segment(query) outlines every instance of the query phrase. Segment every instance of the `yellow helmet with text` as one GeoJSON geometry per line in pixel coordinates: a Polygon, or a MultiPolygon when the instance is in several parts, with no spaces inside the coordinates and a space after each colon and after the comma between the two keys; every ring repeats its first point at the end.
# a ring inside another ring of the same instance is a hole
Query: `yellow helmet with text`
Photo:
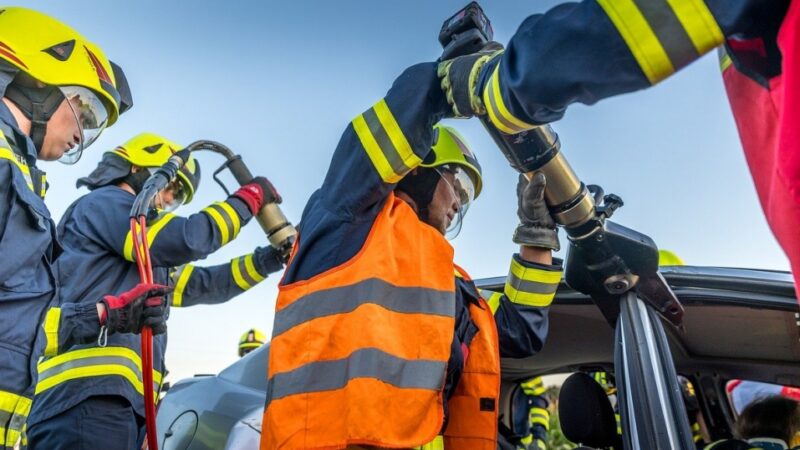
{"type": "Polygon", "coordinates": [[[431,151],[419,166],[434,169],[448,183],[459,200],[460,207],[457,215],[450,223],[445,233],[448,238],[454,238],[460,231],[465,216],[471,204],[479,195],[482,189],[482,171],[477,159],[464,138],[452,127],[437,124],[434,128],[435,141],[431,151]]]}
{"type": "MultiPolygon", "coordinates": [[[[138,135],[123,144],[108,152],[118,156],[132,165],[144,168],[158,168],[165,164],[173,154],[184,147],[157,134],[145,132],[138,135]]],[[[181,204],[189,204],[199,186],[201,173],[199,164],[190,153],[189,159],[177,173],[177,177],[182,185],[185,192],[181,204]]]]}
{"type": "MultiPolygon", "coordinates": [[[[4,86],[4,95],[20,107],[26,115],[34,114],[45,105],[52,109],[51,114],[64,98],[68,99],[82,130],[80,150],[89,146],[106,127],[115,124],[120,114],[133,106],[130,90],[121,68],[110,61],[99,47],[65,24],[45,14],[23,7],[0,7],[0,60],[5,66],[27,75],[27,77],[17,75],[12,82],[4,86]],[[31,104],[39,102],[40,106],[33,108],[31,104]],[[59,97],[54,91],[61,91],[59,97]],[[47,89],[57,86],[57,90],[47,89]]],[[[49,116],[32,118],[33,123],[49,120],[49,116]]],[[[32,129],[32,137],[36,143],[35,134],[32,129]]]]}
{"type": "Polygon", "coordinates": [[[452,127],[441,125],[434,126],[435,134],[435,142],[429,155],[422,163],[421,167],[433,168],[442,166],[452,164],[462,167],[471,179],[474,186],[474,194],[471,199],[472,201],[479,196],[482,188],[482,171],[477,159],[464,138],[452,127]]]}

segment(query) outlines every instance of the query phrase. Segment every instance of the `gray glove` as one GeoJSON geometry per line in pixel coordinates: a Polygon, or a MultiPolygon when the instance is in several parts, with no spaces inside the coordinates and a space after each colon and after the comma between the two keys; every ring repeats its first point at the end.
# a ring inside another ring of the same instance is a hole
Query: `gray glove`
{"type": "Polygon", "coordinates": [[[492,41],[485,44],[481,51],[471,54],[457,57],[438,63],[437,74],[440,79],[441,87],[453,111],[455,117],[471,117],[475,115],[482,115],[486,113],[480,93],[476,92],[478,80],[482,69],[485,64],[503,51],[502,44],[492,41]]]}
{"type": "Polygon", "coordinates": [[[520,175],[517,187],[518,205],[518,215],[520,222],[514,233],[513,242],[521,245],[534,247],[547,248],[558,251],[560,247],[555,221],[550,214],[544,199],[544,195],[546,184],[546,179],[543,173],[539,172],[529,182],[524,175],[520,175]]]}

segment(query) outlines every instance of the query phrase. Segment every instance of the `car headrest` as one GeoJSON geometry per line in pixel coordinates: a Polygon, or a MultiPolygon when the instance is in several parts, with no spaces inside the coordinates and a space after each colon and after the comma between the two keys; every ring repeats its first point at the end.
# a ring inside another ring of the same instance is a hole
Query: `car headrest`
{"type": "Polygon", "coordinates": [[[572,374],[566,379],[560,389],[558,410],[561,428],[566,438],[573,442],[594,447],[612,447],[617,441],[615,414],[604,390],[593,378],[582,372],[572,374]]]}

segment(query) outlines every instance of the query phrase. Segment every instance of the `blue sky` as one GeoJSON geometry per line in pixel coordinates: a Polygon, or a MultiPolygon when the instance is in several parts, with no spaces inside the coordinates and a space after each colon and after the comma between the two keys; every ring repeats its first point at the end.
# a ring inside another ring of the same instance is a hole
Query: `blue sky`
{"type": "MultiPolygon", "coordinates": [[[[142,131],[157,132],[183,144],[199,139],[216,139],[240,153],[254,172],[270,178],[284,197],[284,212],[296,222],[309,196],[320,185],[336,142],[350,119],[380,99],[397,75],[408,65],[435,59],[440,52],[437,36],[442,21],[467,1],[406,1],[393,3],[369,1],[305,2],[206,1],[74,2],[31,0],[25,5],[50,14],[78,29],[125,69],[134,93],[135,107],[106,131],[75,166],[45,163],[51,185],[46,201],[57,218],[83,192],[74,188],[75,179],[91,171],[104,152],[142,131]]],[[[690,264],[787,269],[789,265],[766,225],[759,206],[720,79],[716,56],[711,54],[653,89],[607,100],[591,107],[576,104],[554,128],[560,133],[564,153],[584,182],[598,184],[626,201],[613,219],[652,236],[660,246],[675,251],[690,264]]],[[[172,381],[197,373],[214,373],[235,360],[238,337],[251,326],[270,332],[278,277],[273,276],[252,290],[224,305],[175,310],[170,318],[167,363],[172,381]]],[[[484,192],[470,209],[460,236],[454,241],[457,262],[476,277],[505,275],[514,246],[510,238],[516,223],[515,175],[476,120],[452,122],[472,145],[484,169],[484,192]]],[[[527,15],[542,11],[559,2],[547,1],[484,2],[498,41],[505,43],[527,15]]],[[[266,243],[260,228],[254,221],[230,244],[200,264],[220,264],[266,243]]],[[[221,162],[216,155],[200,154],[205,177],[195,201],[178,212],[191,213],[224,196],[211,179],[211,173],[221,162]]]]}

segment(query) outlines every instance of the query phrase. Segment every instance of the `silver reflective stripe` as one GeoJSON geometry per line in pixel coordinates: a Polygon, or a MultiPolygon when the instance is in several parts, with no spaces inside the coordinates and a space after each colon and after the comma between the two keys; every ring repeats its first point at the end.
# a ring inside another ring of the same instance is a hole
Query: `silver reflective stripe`
{"type": "MultiPolygon", "coordinates": [[[[88,367],[102,365],[116,365],[125,366],[135,373],[138,381],[143,384],[142,373],[134,361],[124,357],[112,356],[103,356],[99,357],[88,357],[69,360],[47,369],[39,373],[39,384],[51,377],[56,376],[71,369],[88,367]]],[[[157,391],[159,389],[159,385],[154,379],[153,384],[153,389],[157,391]]]]}
{"type": "Polygon", "coordinates": [[[445,362],[426,360],[409,360],[397,357],[374,348],[367,348],[353,352],[346,358],[337,360],[313,362],[287,372],[276,374],[270,379],[266,406],[271,402],[291,395],[340,389],[346,386],[350,380],[361,378],[373,378],[398,388],[441,390],[445,375],[445,362]]]}
{"type": "Polygon", "coordinates": [[[205,209],[214,209],[223,219],[228,230],[228,241],[233,240],[235,236],[234,234],[235,230],[234,225],[232,219],[226,210],[222,207],[216,204],[212,204],[205,209]]]}
{"type": "MultiPolygon", "coordinates": [[[[485,91],[488,95],[489,104],[488,107],[491,108],[494,113],[492,117],[493,121],[495,119],[501,123],[502,127],[506,130],[517,132],[523,131],[522,128],[512,123],[501,114],[497,104],[498,102],[493,87],[490,83],[494,82],[490,77],[489,83],[486,86],[485,91]]],[[[493,73],[492,78],[499,76],[499,64],[493,73]]],[[[499,80],[495,82],[499,83],[499,80]]],[[[502,99],[500,99],[501,103],[502,99]]]]}
{"type": "Polygon", "coordinates": [[[27,420],[27,416],[20,414],[14,414],[10,421],[9,426],[8,424],[7,429],[19,431],[21,432],[27,420]]]}
{"type": "Polygon", "coordinates": [[[371,108],[362,114],[363,118],[386,159],[389,163],[395,173],[402,176],[408,173],[412,169],[406,165],[380,121],[374,108],[371,108]]]}
{"type": "Polygon", "coordinates": [[[554,294],[558,288],[558,283],[551,283],[553,284],[524,280],[519,278],[510,271],[506,282],[514,289],[521,292],[541,294],[554,294]]]}
{"type": "Polygon", "coordinates": [[[664,49],[675,69],[683,67],[700,56],[686,30],[675,13],[668,1],[662,0],[634,0],[634,2],[664,49]]]}
{"type": "Polygon", "coordinates": [[[453,317],[455,313],[454,292],[417,287],[399,287],[377,278],[370,278],[351,285],[314,292],[299,299],[276,313],[273,332],[273,338],[302,323],[321,317],[351,312],[363,304],[374,304],[398,313],[417,313],[453,317]]]}
{"type": "Polygon", "coordinates": [[[239,273],[246,283],[251,287],[256,285],[260,282],[254,279],[253,279],[247,269],[246,264],[246,260],[247,256],[237,258],[237,265],[239,269],[239,273]]]}
{"type": "Polygon", "coordinates": [[[13,412],[6,411],[4,410],[0,410],[0,428],[8,428],[8,425],[11,420],[13,416],[13,412]]]}

